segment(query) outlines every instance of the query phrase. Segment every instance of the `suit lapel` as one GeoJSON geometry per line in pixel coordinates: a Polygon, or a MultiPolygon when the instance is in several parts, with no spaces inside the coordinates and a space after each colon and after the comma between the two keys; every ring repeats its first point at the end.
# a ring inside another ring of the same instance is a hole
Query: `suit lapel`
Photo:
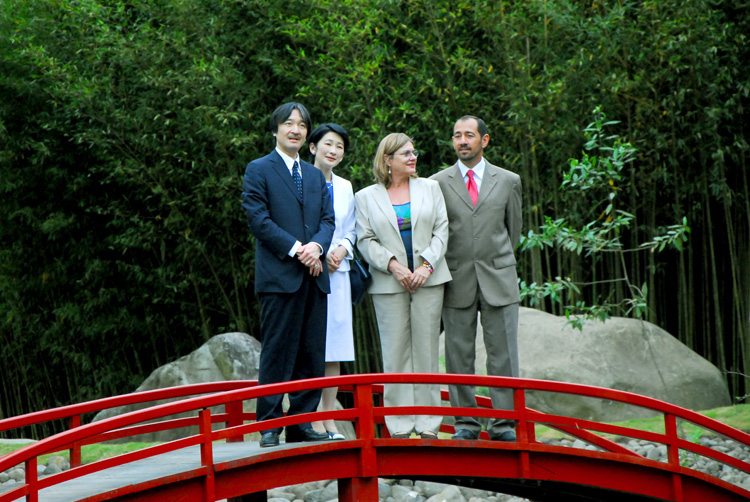
{"type": "MultiPolygon", "coordinates": [[[[300,163],[300,169],[302,174],[303,198],[299,201],[303,204],[305,200],[311,200],[315,197],[320,197],[320,192],[316,193],[315,186],[319,183],[318,179],[323,176],[321,171],[320,171],[312,165],[302,161],[300,163]]],[[[293,182],[292,185],[296,192],[296,187],[293,182]]]]}
{"type": "Polygon", "coordinates": [[[415,179],[409,179],[410,199],[410,212],[412,232],[413,234],[419,212],[424,196],[423,186],[415,179]]]}
{"type": "Polygon", "coordinates": [[[343,186],[342,182],[342,178],[338,177],[337,175],[332,173],[333,195],[334,193],[333,199],[334,211],[335,215],[346,214],[346,210],[348,209],[348,200],[345,200],[344,193],[342,190],[343,186]]]}
{"type": "MultiPolygon", "coordinates": [[[[448,175],[450,179],[449,181],[449,185],[459,198],[473,211],[476,208],[472,202],[457,163],[450,168],[448,175]]],[[[481,193],[480,198],[481,200],[481,193]]]]}
{"type": "Polygon", "coordinates": [[[399,233],[397,218],[386,189],[382,184],[376,184],[374,192],[374,201],[380,210],[391,224],[395,231],[399,233]]]}
{"type": "Polygon", "coordinates": [[[484,177],[482,181],[481,187],[477,203],[477,208],[487,199],[497,183],[497,175],[498,173],[496,168],[487,162],[485,164],[484,177]]]}

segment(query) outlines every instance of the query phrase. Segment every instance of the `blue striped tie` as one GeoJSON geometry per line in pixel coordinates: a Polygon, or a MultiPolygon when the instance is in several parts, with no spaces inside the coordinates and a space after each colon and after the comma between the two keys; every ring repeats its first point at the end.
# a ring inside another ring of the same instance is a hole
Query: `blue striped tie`
{"type": "Polygon", "coordinates": [[[299,197],[302,198],[303,194],[302,181],[299,170],[299,166],[297,161],[295,161],[293,167],[292,177],[296,185],[299,197]]]}

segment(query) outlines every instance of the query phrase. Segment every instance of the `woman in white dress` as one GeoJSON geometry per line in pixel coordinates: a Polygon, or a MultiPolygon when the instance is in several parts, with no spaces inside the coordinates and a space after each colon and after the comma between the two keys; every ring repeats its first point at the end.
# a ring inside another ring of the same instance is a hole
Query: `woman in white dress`
{"type": "MultiPolygon", "coordinates": [[[[327,327],[325,359],[325,376],[340,376],[340,361],[354,361],[351,293],[349,277],[350,261],[353,257],[353,249],[356,238],[355,229],[354,197],[351,182],[334,174],[332,169],[340,164],[349,145],[349,137],[345,129],[336,124],[328,123],[316,127],[308,137],[311,162],[324,174],[328,188],[332,198],[335,216],[335,228],[331,244],[326,256],[326,261],[329,272],[331,292],[328,296],[327,327]]],[[[337,429],[334,420],[313,422],[312,427],[318,432],[327,432],[331,440],[346,439],[337,429]]],[[[325,388],[322,393],[320,411],[330,411],[334,409],[336,399],[337,387],[325,388]]]]}

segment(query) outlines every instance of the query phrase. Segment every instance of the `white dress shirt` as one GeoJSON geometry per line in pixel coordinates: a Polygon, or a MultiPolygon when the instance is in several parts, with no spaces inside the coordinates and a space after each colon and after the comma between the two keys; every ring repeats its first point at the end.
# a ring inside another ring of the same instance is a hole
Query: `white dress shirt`
{"type": "MultiPolygon", "coordinates": [[[[474,180],[476,184],[477,188],[477,193],[479,194],[481,189],[481,185],[486,163],[483,157],[478,164],[473,168],[474,174],[474,180]]],[[[464,165],[459,159],[458,162],[458,166],[460,170],[464,180],[465,185],[469,179],[468,174],[469,168],[464,165]]]]}
{"type": "MultiPolygon", "coordinates": [[[[293,176],[293,168],[295,160],[298,163],[299,169],[298,168],[300,179],[302,178],[302,173],[300,159],[298,153],[296,158],[292,158],[285,153],[280,149],[276,146],[275,151],[280,155],[286,166],[289,171],[290,177],[293,176]]],[[[297,250],[303,245],[297,240],[287,255],[295,258],[297,250]]],[[[323,249],[321,245],[317,243],[314,243],[320,248],[320,253],[323,257],[323,249]]]]}

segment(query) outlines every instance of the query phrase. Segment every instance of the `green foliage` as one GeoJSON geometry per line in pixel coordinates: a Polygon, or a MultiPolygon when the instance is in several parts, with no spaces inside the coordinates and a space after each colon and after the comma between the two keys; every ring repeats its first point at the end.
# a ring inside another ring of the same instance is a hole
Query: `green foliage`
{"type": "MultiPolygon", "coordinates": [[[[547,216],[539,231],[530,230],[527,235],[521,237],[520,250],[525,251],[547,247],[558,247],[562,250],[588,256],[600,253],[615,253],[622,265],[619,276],[609,276],[597,283],[625,282],[630,296],[615,303],[610,302],[611,291],[594,305],[587,305],[585,301],[575,299],[581,294],[580,283],[558,277],[541,285],[519,281],[522,299],[528,301],[531,306],[537,306],[545,298],[564,306],[565,316],[573,327],[581,330],[584,319],[596,319],[603,322],[615,313],[643,318],[647,312],[647,284],[637,288],[630,281],[623,255],[632,249],[625,249],[622,241],[625,230],[631,227],[635,215],[616,209],[618,193],[623,190],[624,168],[635,159],[636,149],[629,143],[624,143],[615,135],[605,136],[605,127],[617,124],[617,121],[607,121],[603,111],[598,106],[593,112],[595,120],[584,129],[585,142],[581,160],[570,159],[570,171],[564,175],[560,188],[563,202],[589,209],[575,213],[574,218],[596,218],[579,228],[569,225],[566,218],[553,219],[547,216]],[[575,304],[564,304],[565,299],[574,299],[575,304]]],[[[669,244],[680,251],[690,230],[684,217],[681,225],[670,225],[664,234],[654,236],[651,241],[640,244],[639,248],[661,251],[669,244]]]]}
{"type": "MultiPolygon", "coordinates": [[[[750,185],[748,181],[746,119],[750,82],[746,71],[748,8],[726,1],[700,0],[602,3],[537,0],[522,2],[393,1],[159,0],[108,1],[2,0],[0,8],[0,196],[0,355],[8,368],[0,383],[0,417],[132,390],[153,368],[193,350],[211,335],[235,329],[258,335],[257,308],[253,291],[253,246],[238,202],[244,165],[272,149],[272,138],[265,129],[269,114],[281,101],[298,100],[309,106],[315,122],[338,121],[350,131],[353,146],[339,170],[358,189],[372,183],[371,160],[378,142],[388,132],[411,134],[420,152],[419,174],[426,176],[456,161],[449,138],[453,121],[466,113],[483,117],[491,130],[487,160],[520,173],[524,186],[525,229],[534,229],[539,244],[518,256],[526,304],[560,314],[605,316],[609,305],[659,323],[722,368],[740,375],[749,356],[750,302],[745,285],[750,283],[750,185]],[[595,118],[583,141],[578,128],[599,104],[613,120],[595,118]]],[[[355,311],[358,359],[350,371],[378,369],[379,342],[371,307],[364,305],[355,311]]],[[[732,377],[740,395],[743,380],[732,377]]]]}

